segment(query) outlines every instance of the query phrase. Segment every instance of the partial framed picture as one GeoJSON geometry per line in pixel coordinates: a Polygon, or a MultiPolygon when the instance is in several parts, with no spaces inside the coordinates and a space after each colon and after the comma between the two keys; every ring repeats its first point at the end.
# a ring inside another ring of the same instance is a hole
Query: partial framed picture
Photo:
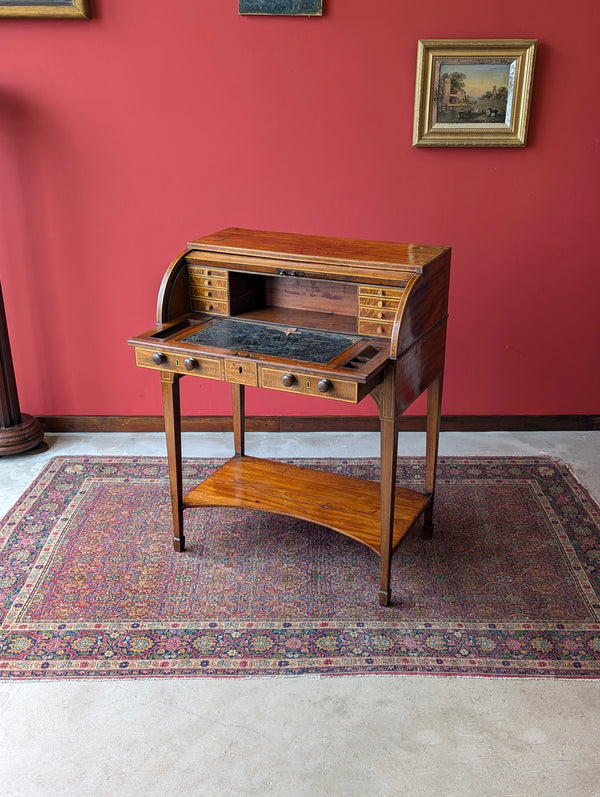
{"type": "Polygon", "coordinates": [[[413,141],[414,146],[438,146],[481,147],[522,146],[526,145],[537,42],[532,40],[420,40],[418,46],[413,141]]]}
{"type": "Polygon", "coordinates": [[[323,4],[322,0],[238,0],[238,10],[240,15],[279,15],[302,16],[321,16],[323,4]]]}
{"type": "Polygon", "coordinates": [[[74,18],[90,18],[88,0],[3,0],[0,4],[0,17],[74,18]]]}

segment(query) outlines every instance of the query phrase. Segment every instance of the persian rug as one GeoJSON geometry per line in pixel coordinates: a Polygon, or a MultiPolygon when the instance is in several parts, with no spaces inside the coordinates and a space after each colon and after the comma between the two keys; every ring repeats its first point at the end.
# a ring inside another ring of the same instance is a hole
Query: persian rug
{"type": "MultiPolygon", "coordinates": [[[[386,609],[377,605],[379,559],[371,550],[335,532],[287,517],[233,509],[186,509],[186,553],[173,552],[166,460],[159,458],[59,457],[50,461],[0,524],[0,679],[27,679],[272,676],[282,674],[415,674],[597,678],[600,673],[600,511],[566,466],[549,458],[442,458],[439,463],[434,537],[424,541],[417,528],[406,537],[393,556],[393,604],[386,609]]],[[[300,460],[306,466],[377,480],[377,459],[300,460]]],[[[400,458],[398,482],[421,490],[424,479],[424,460],[400,458]]],[[[191,489],[221,462],[186,459],[184,467],[185,489],[191,489]]]]}

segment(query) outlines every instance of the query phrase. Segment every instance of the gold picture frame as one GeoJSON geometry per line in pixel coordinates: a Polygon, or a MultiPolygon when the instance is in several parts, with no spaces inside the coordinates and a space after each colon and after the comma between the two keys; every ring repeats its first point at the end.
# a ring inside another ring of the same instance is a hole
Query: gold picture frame
{"type": "Polygon", "coordinates": [[[537,46],[536,39],[510,40],[419,40],[418,48],[413,136],[413,147],[501,147],[526,145],[533,78],[537,46]]]}
{"type": "Polygon", "coordinates": [[[90,16],[88,0],[45,0],[41,2],[17,0],[0,2],[0,17],[12,17],[16,18],[25,17],[50,18],[89,18],[90,16]]]}

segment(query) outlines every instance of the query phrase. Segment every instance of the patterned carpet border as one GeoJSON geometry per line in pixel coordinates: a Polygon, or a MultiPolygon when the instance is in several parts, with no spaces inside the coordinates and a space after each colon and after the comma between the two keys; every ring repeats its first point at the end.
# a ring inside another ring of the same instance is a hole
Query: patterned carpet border
{"type": "MultiPolygon", "coordinates": [[[[415,534],[401,545],[394,557],[395,603],[387,609],[376,606],[378,559],[364,547],[333,533],[292,519],[220,509],[186,512],[189,549],[184,555],[172,552],[166,460],[153,457],[58,457],[49,462],[0,524],[0,679],[146,678],[153,677],[232,677],[296,675],[420,674],[519,677],[597,678],[600,674],[600,510],[564,464],[546,457],[441,458],[439,465],[434,540],[426,543],[415,534]],[[214,594],[202,589],[203,577],[222,589],[214,594]],[[267,532],[275,537],[271,548],[265,542],[267,532]]],[[[301,460],[302,465],[377,479],[377,459],[301,460]]],[[[422,458],[399,459],[398,482],[419,488],[425,475],[422,458]]],[[[213,470],[220,460],[185,460],[184,476],[190,487],[213,470]]]]}

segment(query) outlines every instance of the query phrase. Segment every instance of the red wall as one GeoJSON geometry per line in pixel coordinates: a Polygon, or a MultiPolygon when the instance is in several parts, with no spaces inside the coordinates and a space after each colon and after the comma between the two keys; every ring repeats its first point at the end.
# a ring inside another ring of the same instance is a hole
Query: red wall
{"type": "MultiPolygon", "coordinates": [[[[505,0],[500,7],[473,0],[402,3],[397,0],[328,0],[324,18],[239,17],[235,0],[96,0],[91,21],[0,19],[0,268],[22,410],[37,415],[141,415],[161,412],[157,375],[137,369],[125,339],[153,325],[157,290],[168,263],[191,239],[230,225],[298,232],[453,245],[445,414],[600,413],[598,294],[600,290],[598,241],[600,112],[596,47],[600,18],[598,1],[530,0],[505,0]],[[421,38],[537,38],[539,42],[528,147],[522,149],[414,149],[411,145],[417,39],[421,38]]],[[[357,407],[249,390],[248,409],[251,414],[376,413],[370,398],[357,407]]],[[[229,409],[229,386],[190,379],[184,381],[185,411],[224,415],[229,409]]]]}

